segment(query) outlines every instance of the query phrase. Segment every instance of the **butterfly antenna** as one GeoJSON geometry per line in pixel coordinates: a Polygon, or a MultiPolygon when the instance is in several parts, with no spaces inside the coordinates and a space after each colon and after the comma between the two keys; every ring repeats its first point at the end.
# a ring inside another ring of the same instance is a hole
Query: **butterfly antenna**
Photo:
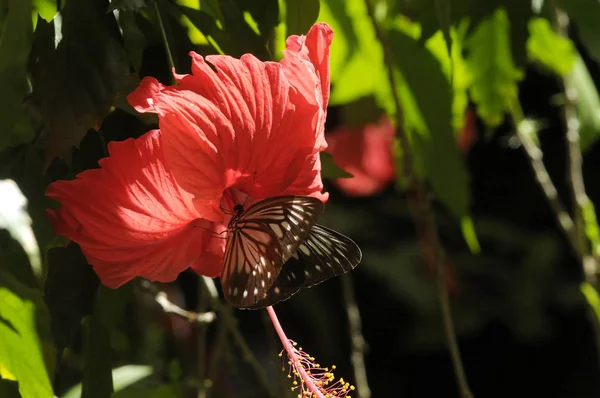
{"type": "MultiPolygon", "coordinates": [[[[225,190],[224,192],[224,196],[225,194],[235,205],[235,201],[234,199],[228,190],[225,190]]],[[[220,208],[223,213],[229,215],[233,213],[233,212],[224,208],[220,202],[220,208]]]]}

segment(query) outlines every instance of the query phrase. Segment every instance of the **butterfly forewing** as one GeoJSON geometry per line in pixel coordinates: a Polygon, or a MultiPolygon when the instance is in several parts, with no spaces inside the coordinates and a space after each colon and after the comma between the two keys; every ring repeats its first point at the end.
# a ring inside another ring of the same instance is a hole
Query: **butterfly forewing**
{"type": "Polygon", "coordinates": [[[306,238],[323,208],[322,202],[315,198],[299,196],[286,196],[267,199],[255,204],[245,211],[233,217],[230,223],[221,280],[225,297],[232,305],[243,308],[251,306],[263,299],[272,285],[276,281],[283,264],[295,253],[300,245],[306,238]]]}
{"type": "Polygon", "coordinates": [[[360,249],[351,239],[335,231],[319,225],[314,225],[306,240],[299,247],[297,251],[283,266],[277,278],[263,299],[254,304],[251,308],[256,309],[272,305],[289,298],[301,288],[314,286],[332,277],[343,274],[352,270],[360,263],[362,256],[360,249]]]}

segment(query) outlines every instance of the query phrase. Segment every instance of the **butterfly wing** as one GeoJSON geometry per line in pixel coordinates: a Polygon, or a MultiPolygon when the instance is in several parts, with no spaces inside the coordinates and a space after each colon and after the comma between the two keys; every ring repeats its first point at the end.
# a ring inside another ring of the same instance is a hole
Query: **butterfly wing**
{"type": "Polygon", "coordinates": [[[361,250],[351,239],[337,232],[320,225],[314,225],[307,238],[299,247],[297,251],[283,266],[276,280],[267,292],[266,296],[251,307],[253,309],[263,308],[288,299],[303,287],[312,287],[332,277],[349,272],[359,264],[362,258],[361,250]]]}
{"type": "Polygon", "coordinates": [[[276,280],[283,265],[297,250],[300,245],[306,238],[323,209],[322,201],[314,198],[301,196],[286,196],[266,199],[255,204],[245,211],[231,224],[225,252],[221,281],[225,298],[234,306],[241,308],[250,307],[263,298],[276,280]]]}

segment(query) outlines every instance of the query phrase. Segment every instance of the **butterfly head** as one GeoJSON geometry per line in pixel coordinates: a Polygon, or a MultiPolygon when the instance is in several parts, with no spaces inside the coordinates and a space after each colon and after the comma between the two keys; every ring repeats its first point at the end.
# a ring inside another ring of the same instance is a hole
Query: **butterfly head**
{"type": "Polygon", "coordinates": [[[235,216],[239,216],[244,210],[244,206],[241,204],[236,204],[233,209],[234,215],[235,216]]]}

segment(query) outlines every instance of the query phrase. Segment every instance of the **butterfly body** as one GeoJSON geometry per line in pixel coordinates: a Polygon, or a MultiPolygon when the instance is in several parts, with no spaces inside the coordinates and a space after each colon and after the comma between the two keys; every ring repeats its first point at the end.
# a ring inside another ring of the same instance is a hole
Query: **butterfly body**
{"type": "Polygon", "coordinates": [[[356,244],[343,235],[316,224],[316,220],[323,210],[323,203],[315,198],[300,196],[283,196],[266,199],[256,203],[246,210],[239,204],[234,207],[233,216],[228,225],[228,234],[221,280],[225,298],[235,307],[257,309],[288,299],[302,287],[310,287],[334,276],[347,272],[352,269],[360,262],[361,256],[360,250],[356,244]]]}

